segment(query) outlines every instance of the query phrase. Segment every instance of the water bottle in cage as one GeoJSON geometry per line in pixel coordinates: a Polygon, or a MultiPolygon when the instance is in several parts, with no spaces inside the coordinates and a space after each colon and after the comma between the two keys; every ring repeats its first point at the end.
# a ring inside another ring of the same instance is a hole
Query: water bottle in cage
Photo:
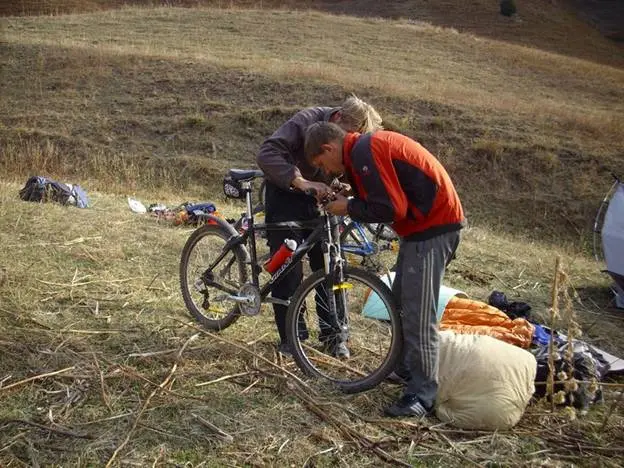
{"type": "Polygon", "coordinates": [[[283,243],[277,251],[273,255],[263,266],[265,270],[271,274],[274,274],[284,263],[288,258],[290,258],[297,247],[297,242],[291,239],[285,239],[283,243]]]}

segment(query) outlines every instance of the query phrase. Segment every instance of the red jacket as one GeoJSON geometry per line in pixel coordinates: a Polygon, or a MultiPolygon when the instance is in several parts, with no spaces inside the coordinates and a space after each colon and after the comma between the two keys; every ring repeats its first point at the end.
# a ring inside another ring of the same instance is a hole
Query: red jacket
{"type": "Polygon", "coordinates": [[[350,133],[346,135],[343,148],[343,161],[357,196],[348,202],[348,213],[353,220],[364,222],[392,222],[393,229],[402,237],[411,240],[424,240],[444,233],[460,230],[465,221],[462,207],[450,177],[440,162],[420,144],[402,134],[386,131],[380,131],[370,134],[350,133]]]}

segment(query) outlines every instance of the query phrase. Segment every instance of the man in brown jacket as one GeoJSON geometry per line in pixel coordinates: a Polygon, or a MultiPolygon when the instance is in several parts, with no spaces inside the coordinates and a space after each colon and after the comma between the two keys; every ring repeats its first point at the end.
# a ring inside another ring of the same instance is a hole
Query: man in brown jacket
{"type": "MultiPolygon", "coordinates": [[[[347,98],[340,107],[314,107],[301,110],[285,123],[270,137],[263,143],[257,156],[257,164],[263,170],[266,180],[265,213],[267,223],[294,221],[306,221],[318,218],[319,214],[316,201],[302,192],[315,188],[319,198],[332,193],[329,186],[330,180],[322,171],[311,166],[306,160],[304,153],[304,143],[306,127],[316,122],[333,122],[348,131],[370,132],[381,128],[381,118],[373,107],[353,95],[347,98]]],[[[334,318],[330,317],[322,307],[317,307],[319,318],[320,338],[327,352],[338,358],[349,358],[349,351],[346,345],[346,332],[341,329],[334,318]]],[[[298,264],[291,274],[273,285],[272,296],[281,299],[289,299],[303,279],[302,264],[298,264]]],[[[310,231],[269,230],[268,239],[271,254],[278,250],[286,238],[294,239],[299,245],[310,231]]],[[[279,351],[284,354],[291,354],[291,348],[286,337],[285,323],[287,306],[273,304],[275,319],[280,338],[279,351]]],[[[309,253],[310,266],[312,270],[323,268],[323,258],[319,245],[309,253]]]]}

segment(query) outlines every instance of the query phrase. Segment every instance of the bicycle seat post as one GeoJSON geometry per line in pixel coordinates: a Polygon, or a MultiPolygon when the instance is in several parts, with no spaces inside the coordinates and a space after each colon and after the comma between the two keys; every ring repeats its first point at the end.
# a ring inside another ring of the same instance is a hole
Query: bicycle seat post
{"type": "Polygon", "coordinates": [[[242,181],[241,186],[245,192],[246,204],[246,217],[248,222],[252,222],[253,218],[252,197],[251,180],[245,180],[247,181],[242,181]]]}

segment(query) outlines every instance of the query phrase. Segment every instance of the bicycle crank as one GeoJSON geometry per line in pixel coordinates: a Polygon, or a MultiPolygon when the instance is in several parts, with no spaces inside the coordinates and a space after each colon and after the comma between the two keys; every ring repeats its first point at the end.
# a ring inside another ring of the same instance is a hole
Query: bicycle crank
{"type": "Polygon", "coordinates": [[[245,283],[240,289],[238,295],[233,295],[223,294],[214,299],[216,301],[229,300],[238,303],[241,314],[249,316],[255,316],[260,313],[261,305],[261,299],[259,291],[257,287],[250,283],[245,283]]]}

